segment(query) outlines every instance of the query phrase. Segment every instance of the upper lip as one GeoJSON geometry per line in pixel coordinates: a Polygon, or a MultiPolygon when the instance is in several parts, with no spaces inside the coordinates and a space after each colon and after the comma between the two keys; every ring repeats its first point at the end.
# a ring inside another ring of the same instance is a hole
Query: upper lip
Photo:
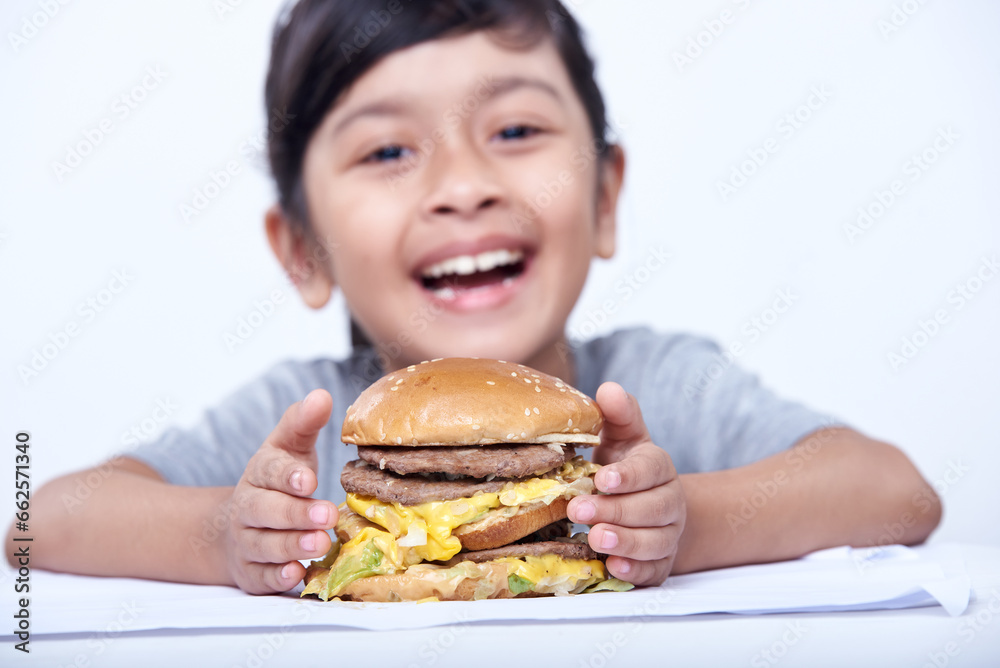
{"type": "Polygon", "coordinates": [[[420,280],[425,271],[445,260],[462,256],[475,256],[489,251],[500,250],[506,250],[527,255],[533,251],[533,245],[525,239],[503,235],[492,235],[481,239],[458,241],[444,244],[423,255],[415,262],[412,272],[415,279],[420,280]]]}

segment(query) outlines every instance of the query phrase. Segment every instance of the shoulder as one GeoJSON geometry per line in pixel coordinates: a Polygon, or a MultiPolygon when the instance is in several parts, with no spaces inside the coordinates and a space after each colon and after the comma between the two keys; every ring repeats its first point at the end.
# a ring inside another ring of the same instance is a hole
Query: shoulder
{"type": "Polygon", "coordinates": [[[577,378],[581,391],[593,393],[602,381],[617,381],[632,392],[638,391],[652,376],[660,376],[659,383],[664,381],[663,374],[682,383],[688,382],[724,356],[719,346],[710,339],[686,333],[661,333],[644,326],[618,330],[582,343],[573,348],[577,372],[577,378]]]}

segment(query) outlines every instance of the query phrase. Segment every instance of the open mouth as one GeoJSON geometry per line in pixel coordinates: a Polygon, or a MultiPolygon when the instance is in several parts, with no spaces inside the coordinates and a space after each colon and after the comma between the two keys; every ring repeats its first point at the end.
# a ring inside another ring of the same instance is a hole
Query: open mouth
{"type": "Polygon", "coordinates": [[[419,278],[422,286],[433,293],[438,298],[446,300],[453,299],[460,293],[498,286],[507,286],[525,271],[526,263],[525,251],[518,249],[496,249],[472,255],[462,255],[451,257],[420,269],[419,278]]]}

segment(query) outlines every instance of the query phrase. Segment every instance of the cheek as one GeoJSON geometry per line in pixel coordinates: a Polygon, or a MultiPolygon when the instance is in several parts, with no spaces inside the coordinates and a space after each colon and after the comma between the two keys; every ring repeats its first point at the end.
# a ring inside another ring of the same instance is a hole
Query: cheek
{"type": "Polygon", "coordinates": [[[328,195],[320,212],[323,221],[317,224],[335,244],[333,271],[338,283],[345,285],[356,279],[365,280],[366,276],[376,281],[381,273],[377,268],[395,260],[395,250],[400,242],[401,227],[397,222],[401,217],[395,201],[385,192],[364,192],[359,188],[339,187],[340,195],[328,195]]]}

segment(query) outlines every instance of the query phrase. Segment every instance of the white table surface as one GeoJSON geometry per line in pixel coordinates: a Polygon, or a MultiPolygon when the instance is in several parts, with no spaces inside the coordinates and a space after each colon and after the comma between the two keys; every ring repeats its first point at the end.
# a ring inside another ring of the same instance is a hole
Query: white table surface
{"type": "Polygon", "coordinates": [[[86,634],[32,635],[30,656],[14,650],[8,636],[0,650],[0,666],[250,666],[321,666],[358,665],[370,668],[385,666],[554,666],[591,667],[651,665],[690,666],[825,666],[1000,667],[1000,548],[966,545],[962,549],[975,597],[965,614],[952,618],[940,607],[887,611],[791,614],[748,616],[715,614],[680,617],[617,619],[581,622],[480,623],[420,629],[376,632],[343,628],[304,628],[283,632],[276,628],[172,630],[125,632],[109,638],[86,634]]]}

